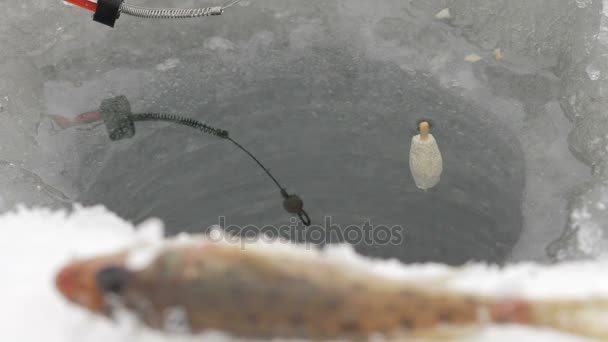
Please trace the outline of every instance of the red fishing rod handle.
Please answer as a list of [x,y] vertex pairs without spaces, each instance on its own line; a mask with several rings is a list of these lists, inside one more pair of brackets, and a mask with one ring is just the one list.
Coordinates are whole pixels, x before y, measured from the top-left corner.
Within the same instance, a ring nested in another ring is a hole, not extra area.
[[93,1],[85,0],[64,0],[64,2],[77,6],[90,11],[92,12],[96,12],[97,8],[97,3]]

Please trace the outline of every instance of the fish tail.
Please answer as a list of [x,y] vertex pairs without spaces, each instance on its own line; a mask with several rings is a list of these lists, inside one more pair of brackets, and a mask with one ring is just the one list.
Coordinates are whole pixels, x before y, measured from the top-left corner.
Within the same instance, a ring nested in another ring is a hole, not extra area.
[[608,341],[608,301],[591,301],[551,302],[547,302],[537,303],[532,305],[532,321],[534,325],[546,327],[577,335],[601,340]]
[[491,320],[495,323],[509,323],[525,325],[535,327],[543,327],[584,337],[608,341],[608,301],[536,301],[514,300],[504,300],[492,304],[490,311]]

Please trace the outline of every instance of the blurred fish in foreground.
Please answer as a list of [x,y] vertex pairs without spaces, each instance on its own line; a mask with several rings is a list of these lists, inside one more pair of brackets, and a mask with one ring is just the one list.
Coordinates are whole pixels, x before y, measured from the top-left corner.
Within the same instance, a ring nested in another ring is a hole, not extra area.
[[185,241],[171,240],[158,244],[137,247],[117,254],[75,262],[64,267],[56,277],[56,288],[69,300],[97,314],[112,317],[118,312],[129,312],[150,328],[170,333],[191,334],[218,331],[245,338],[291,338],[315,340],[345,339],[366,340],[374,336],[382,336],[389,340],[413,337],[445,339],[458,338],[480,327],[496,324],[514,324],[550,328],[582,336],[608,340],[608,298],[564,300],[547,300],[478,295],[456,291],[446,286],[447,278],[400,280],[381,276],[364,268],[343,267],[316,252],[300,252],[294,247],[265,249],[255,245],[244,250],[240,244],[218,243],[202,237]]

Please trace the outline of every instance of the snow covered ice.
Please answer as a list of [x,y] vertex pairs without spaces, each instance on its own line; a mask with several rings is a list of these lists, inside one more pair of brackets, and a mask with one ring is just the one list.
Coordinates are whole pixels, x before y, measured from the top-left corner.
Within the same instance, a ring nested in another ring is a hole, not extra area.
[[[71,117],[96,109],[104,98],[127,95],[135,111],[182,114],[226,129],[252,149],[287,186],[303,197],[314,222],[323,223],[325,216],[341,227],[371,221],[375,224],[404,225],[407,235],[399,246],[355,245],[357,254],[383,259],[372,266],[346,248],[329,249],[328,257],[360,263],[389,276],[430,277],[451,272],[447,264],[458,266],[474,260],[510,265],[506,270],[475,264],[458,271],[453,288],[482,293],[510,293],[528,296],[588,296],[607,293],[605,259],[608,235],[608,0],[426,0],[414,1],[390,0],[244,0],[219,17],[180,21],[152,21],[122,16],[113,30],[92,22],[90,13],[59,1],[1,1],[4,17],[0,22],[0,211],[6,213],[0,220],[3,279],[0,341],[26,341],[177,340],[127,326],[116,327],[65,303],[52,288],[53,273],[71,258],[103,254],[144,240],[161,239],[161,222],[148,219],[160,217],[168,234],[199,233],[225,216],[232,225],[289,223],[277,193],[249,160],[221,142],[169,125],[138,124],[134,139],[112,143],[102,124],[93,124],[61,130],[48,115]],[[407,168],[409,142],[419,118],[431,118],[444,160],[444,175],[433,193],[420,195]],[[578,339],[554,333],[511,327],[486,329],[468,341],[573,341]],[[197,7],[202,1],[132,0],[135,5]],[[18,204],[48,208],[11,212]],[[68,215],[73,203],[85,204]],[[204,6],[224,3],[218,0],[202,2]],[[540,266],[554,261],[566,264]]]

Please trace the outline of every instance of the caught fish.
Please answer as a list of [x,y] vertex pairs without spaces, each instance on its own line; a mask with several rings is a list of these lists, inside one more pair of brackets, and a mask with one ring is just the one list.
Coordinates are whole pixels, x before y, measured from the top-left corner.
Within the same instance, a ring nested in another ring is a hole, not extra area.
[[269,252],[259,249],[243,250],[237,245],[200,240],[192,243],[163,245],[143,263],[134,264],[133,260],[141,257],[141,252],[129,251],[69,264],[57,274],[56,283],[58,290],[70,301],[100,315],[111,316],[117,310],[128,310],[147,326],[160,331],[175,332],[175,318],[180,317],[180,333],[196,334],[211,331],[221,331],[241,338],[292,338],[314,340],[333,340],[337,339],[366,340],[379,334],[388,339],[413,337],[442,338],[461,337],[462,332],[492,324],[516,324],[551,328],[584,336],[608,340],[608,300],[553,301],[510,298],[492,298],[462,293],[442,287],[440,282],[426,284],[389,278],[360,269],[356,270],[331,262],[320,254],[310,255],[282,252]]

